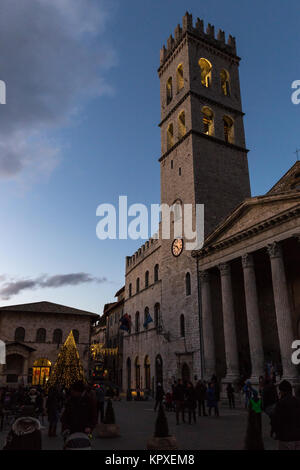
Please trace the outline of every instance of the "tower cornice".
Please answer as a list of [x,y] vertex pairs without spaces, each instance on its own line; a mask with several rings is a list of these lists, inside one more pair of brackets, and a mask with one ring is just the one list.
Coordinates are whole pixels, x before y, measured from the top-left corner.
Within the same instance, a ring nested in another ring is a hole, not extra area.
[[194,91],[189,90],[172,108],[168,113],[161,121],[158,125],[160,128],[181,105],[189,96],[193,96],[203,101],[212,105],[216,105],[230,112],[236,114],[240,114],[238,115],[243,116],[246,114],[239,109],[235,108],[234,108],[228,105],[226,105],[218,101],[201,94],[198,93]]
[[208,135],[195,130],[191,129],[166,152],[157,160],[161,162],[175,149],[184,141],[191,135],[196,135],[203,138],[211,140],[218,144],[237,150],[243,152],[247,154],[249,151],[249,149],[227,142],[224,141],[214,136]]

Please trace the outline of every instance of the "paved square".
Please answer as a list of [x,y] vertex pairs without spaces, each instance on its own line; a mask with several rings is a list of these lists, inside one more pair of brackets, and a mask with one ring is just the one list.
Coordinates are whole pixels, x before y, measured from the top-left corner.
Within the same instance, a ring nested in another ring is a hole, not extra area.
[[[168,420],[170,433],[176,436],[181,450],[239,450],[243,449],[247,423],[247,412],[241,407],[235,410],[231,410],[225,405],[220,407],[220,417],[202,417],[197,419],[197,423],[190,425],[186,423],[177,426],[174,412],[166,413]],[[142,402],[128,402],[124,400],[120,402],[113,402],[117,422],[120,426],[121,437],[112,439],[106,439],[94,438],[92,442],[93,449],[104,450],[145,450],[148,438],[153,435],[154,431],[156,413],[153,410],[154,401]],[[63,444],[62,437],[48,438],[46,428],[43,432],[43,450],[61,449]],[[263,433],[265,449],[276,449],[276,441],[270,438],[269,418],[263,414]],[[7,431],[0,433],[0,444],[2,449]]]

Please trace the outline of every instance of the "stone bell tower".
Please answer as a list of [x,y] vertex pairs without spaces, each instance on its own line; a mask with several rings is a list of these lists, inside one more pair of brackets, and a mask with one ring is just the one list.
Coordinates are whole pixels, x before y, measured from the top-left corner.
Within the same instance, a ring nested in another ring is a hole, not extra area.
[[161,120],[160,124],[161,132],[161,202],[171,205],[177,200],[184,204],[205,204],[205,235],[212,231],[224,217],[230,213],[237,205],[250,195],[250,188],[246,147],[245,142],[238,67],[240,59],[236,53],[235,40],[230,34],[226,42],[224,32],[220,30],[215,38],[214,26],[209,24],[204,32],[203,20],[198,19],[194,26],[192,16],[186,12],[181,25],[176,26],[174,36],[169,37],[167,45],[162,48],[160,54],[160,66],[158,70],[160,82]]

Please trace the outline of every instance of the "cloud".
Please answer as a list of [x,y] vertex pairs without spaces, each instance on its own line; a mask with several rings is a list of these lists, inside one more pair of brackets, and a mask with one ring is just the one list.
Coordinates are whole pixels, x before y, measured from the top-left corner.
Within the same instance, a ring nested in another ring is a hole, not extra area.
[[106,70],[114,64],[114,51],[104,42],[103,35],[109,15],[107,0],[29,0],[22,2],[15,0],[1,0],[0,31],[0,79],[6,83],[6,105],[0,105],[0,178],[15,178],[29,171],[39,174],[50,174],[60,161],[61,145],[55,133],[60,129],[77,122],[80,110],[88,100],[109,92],[110,88],[103,76]]
[[[105,277],[100,278],[94,277],[87,273],[80,272],[78,273],[63,274],[55,275],[51,276],[45,275],[40,276],[34,279],[20,279],[22,280],[11,279],[4,283],[0,290],[0,297],[5,300],[9,300],[11,297],[16,295],[25,290],[33,290],[37,288],[58,288],[64,286],[73,286],[81,284],[96,282],[97,283],[103,283],[108,281]],[[1,276],[0,280],[4,280],[6,278]]]

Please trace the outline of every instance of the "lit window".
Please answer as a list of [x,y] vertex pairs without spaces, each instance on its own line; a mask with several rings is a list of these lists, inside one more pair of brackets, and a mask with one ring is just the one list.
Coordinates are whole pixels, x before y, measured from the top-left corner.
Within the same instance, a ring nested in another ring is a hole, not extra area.
[[221,85],[221,89],[224,96],[230,96],[230,91],[229,78],[229,74],[227,70],[223,69],[220,73]]
[[205,106],[202,108],[203,118],[203,132],[207,135],[213,135],[214,133],[214,115],[211,109]]
[[174,124],[170,123],[167,130],[167,150],[169,150],[174,144],[174,134],[173,125]]
[[177,69],[177,90],[179,91],[184,87],[184,83],[183,68],[182,64],[180,64]]
[[170,103],[173,97],[172,82],[172,77],[170,77],[167,81],[166,85],[166,89],[167,103],[168,104]]
[[201,72],[201,81],[202,85],[206,87],[210,87],[211,83],[211,78],[212,64],[206,59],[202,58],[198,61]]
[[183,137],[186,133],[185,113],[184,111],[180,112],[180,113],[178,117],[178,135],[179,139]]
[[230,143],[234,143],[234,124],[232,118],[229,117],[229,116],[225,116],[223,117],[224,131],[224,136],[225,142]]

